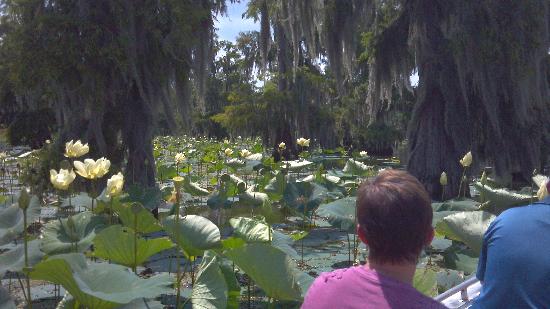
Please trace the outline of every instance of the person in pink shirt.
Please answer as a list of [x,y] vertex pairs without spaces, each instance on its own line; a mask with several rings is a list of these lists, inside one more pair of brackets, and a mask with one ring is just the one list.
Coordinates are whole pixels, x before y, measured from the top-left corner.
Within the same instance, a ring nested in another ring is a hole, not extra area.
[[343,308],[374,308],[378,309],[389,308],[446,308],[442,304],[418,292],[412,284],[418,258],[423,248],[431,243],[434,236],[432,225],[433,214],[430,197],[423,186],[415,177],[404,171],[396,170],[384,170],[372,181],[365,181],[358,190],[357,201],[358,236],[369,248],[367,263],[362,266],[357,266],[321,274],[313,283],[309,289],[302,305],[302,309]]

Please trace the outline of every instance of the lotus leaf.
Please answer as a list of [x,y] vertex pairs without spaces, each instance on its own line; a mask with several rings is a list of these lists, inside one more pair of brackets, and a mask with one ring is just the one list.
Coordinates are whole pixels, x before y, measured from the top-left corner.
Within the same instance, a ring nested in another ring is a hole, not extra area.
[[211,193],[208,190],[203,188],[198,184],[190,181],[190,177],[186,177],[184,182],[183,183],[183,191],[192,195],[193,196],[207,196]]
[[250,189],[244,192],[239,195],[239,203],[244,204],[246,204],[252,206],[259,206],[269,201],[269,196],[265,193],[252,191],[252,186]]
[[349,174],[359,176],[366,176],[373,172],[374,171],[373,166],[368,166],[361,162],[357,161],[356,161],[350,158],[346,163],[345,168],[344,166],[343,172]]
[[123,304],[127,304],[137,299],[156,297],[161,294],[170,292],[172,283],[168,274],[158,275],[148,279],[142,279],[130,272],[124,266],[113,264],[87,262],[84,255],[75,253],[51,256],[46,260],[36,265],[30,275],[31,279],[43,280],[62,285],[80,304],[89,308],[104,309],[115,308]]
[[[210,251],[206,251],[201,263],[199,272],[198,272],[191,296],[191,302],[194,308],[216,309],[217,308],[239,308],[228,306],[228,299],[230,296],[235,299],[240,293],[240,288],[237,282],[236,286],[235,283],[236,279],[233,273],[232,282],[228,283],[226,280],[226,276],[223,271],[218,257]],[[231,303],[235,306],[235,300]]]
[[242,160],[235,158],[234,158],[227,161],[226,161],[225,165],[231,168],[236,169],[240,167],[241,167],[245,166],[245,162]]
[[264,190],[273,201],[278,201],[282,199],[284,194],[285,188],[287,184],[286,178],[284,174],[280,172],[273,177],[265,187]]
[[[2,209],[0,209],[0,245],[5,245],[11,241],[24,231],[24,220],[23,211],[21,210],[16,202],[10,206]],[[39,216],[41,211],[39,199],[35,196],[32,196],[29,206],[27,209],[27,224],[34,222]]]
[[104,217],[96,216],[89,212],[83,212],[68,218],[55,220],[47,223],[44,228],[42,244],[42,251],[50,255],[77,251],[82,252],[86,251],[90,246],[97,233],[104,228],[106,222]]
[[445,267],[453,269],[464,272],[466,274],[471,274],[476,272],[478,264],[478,260],[479,254],[468,248],[462,248],[459,246],[452,246],[443,254]]
[[320,205],[316,212],[317,216],[326,217],[331,225],[346,231],[350,233],[354,233],[356,229],[356,222],[355,218],[356,212],[356,197],[347,197],[329,203]]
[[432,207],[434,212],[447,211],[471,211],[478,210],[479,203],[471,199],[454,199],[442,202],[432,203]]
[[8,291],[2,287],[0,287],[0,309],[16,309],[15,303],[13,302]]
[[[114,210],[118,215],[123,224],[124,225],[135,229],[140,233],[146,234],[156,232],[162,230],[161,226],[157,219],[153,216],[151,212],[140,204],[137,203],[132,206],[130,204],[114,203],[113,206]],[[136,213],[131,210],[133,206],[135,212],[136,208],[140,210]],[[137,227],[133,225],[135,225],[136,215],[137,217]]]
[[270,297],[281,300],[302,300],[302,293],[297,276],[301,273],[293,265],[294,263],[289,256],[279,249],[268,244],[260,243],[250,243],[239,248],[225,251],[226,256],[230,259],[241,269],[251,277],[265,292]]
[[303,169],[312,165],[314,163],[307,160],[294,160],[292,161],[283,161],[282,164],[283,168],[287,169],[291,171],[299,171]]
[[438,233],[445,236],[450,239],[460,241],[464,243],[478,254],[480,253],[483,235],[490,224],[495,218],[495,216],[487,212],[481,211],[475,211],[471,212],[460,212],[448,216],[438,223],[436,227]]
[[80,192],[76,194],[76,195],[69,198],[64,198],[60,206],[61,208],[74,207],[76,210],[80,207],[84,207],[90,209],[91,209],[92,202],[92,198],[85,192]]
[[[141,265],[145,262],[153,255],[167,249],[171,248],[173,244],[169,239],[165,238],[145,239],[139,236],[135,238],[133,230],[129,228],[118,225],[114,225],[104,229],[96,236],[93,242],[95,248],[94,255],[101,258],[111,260],[119,264],[134,268]],[[135,239],[137,238],[137,251],[135,247]]]
[[142,187],[138,185],[131,185],[126,191],[128,195],[121,199],[121,202],[125,203],[129,203],[137,202],[144,206],[147,209],[151,210],[156,208],[162,200],[162,193],[159,188],[155,187],[149,188]]
[[529,195],[520,194],[509,191],[505,189],[495,189],[485,185],[485,186],[478,182],[472,184],[480,193],[487,202],[484,206],[483,210],[487,210],[497,214],[509,208],[518,206],[527,205],[533,200],[533,196]]
[[163,220],[163,225],[172,240],[183,250],[187,257],[195,256],[201,256],[205,250],[221,247],[221,237],[219,228],[209,220],[201,216],[194,215],[180,216],[177,221],[175,215],[171,215]]
[[417,269],[414,275],[413,280],[413,286],[420,292],[427,296],[432,297],[436,296],[438,291],[437,288],[437,273],[433,270],[429,268],[420,268],[422,269]]
[[284,198],[285,202],[292,208],[300,212],[311,211],[316,209],[320,204],[326,200],[328,196],[327,189],[315,183],[301,182],[291,182],[285,187]]
[[[7,271],[14,272],[19,272],[25,267],[24,244],[22,243],[6,252],[3,252],[0,256],[0,278],[2,278]],[[28,242],[28,260],[29,266],[33,266],[41,260],[44,255],[42,251],[40,251],[40,240],[35,240]]]
[[444,269],[437,272],[437,281],[438,289],[445,290],[447,290],[465,281],[465,278],[463,273],[452,269]]
[[212,193],[209,197],[207,201],[207,205],[212,209],[227,208],[229,208],[233,203],[229,198],[225,190],[219,190],[221,191],[216,191]]
[[231,218],[229,222],[234,231],[235,236],[243,239],[248,242],[270,242],[270,227],[264,222],[255,219],[244,217],[240,217],[238,218]]

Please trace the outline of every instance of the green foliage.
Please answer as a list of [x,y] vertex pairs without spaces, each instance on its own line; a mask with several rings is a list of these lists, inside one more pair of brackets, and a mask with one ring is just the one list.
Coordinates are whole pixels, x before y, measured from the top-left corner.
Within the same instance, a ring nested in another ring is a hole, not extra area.
[[209,220],[203,217],[194,215],[189,215],[178,218],[174,215],[172,215],[164,219],[162,223],[166,231],[170,237],[183,251],[187,257],[193,257],[202,256],[203,252],[210,249],[221,247],[221,237],[219,229],[216,225]]

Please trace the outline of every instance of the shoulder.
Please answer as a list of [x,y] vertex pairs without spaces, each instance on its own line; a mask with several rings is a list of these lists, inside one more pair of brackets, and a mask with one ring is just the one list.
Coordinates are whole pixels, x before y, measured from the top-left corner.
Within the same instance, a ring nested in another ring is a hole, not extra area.
[[347,268],[345,269],[340,269],[330,272],[321,273],[314,281],[307,291],[302,308],[314,308],[319,307],[316,305],[326,303],[326,301],[330,301],[336,295],[341,295],[344,291],[350,287],[349,284],[353,279],[355,270],[352,268]]

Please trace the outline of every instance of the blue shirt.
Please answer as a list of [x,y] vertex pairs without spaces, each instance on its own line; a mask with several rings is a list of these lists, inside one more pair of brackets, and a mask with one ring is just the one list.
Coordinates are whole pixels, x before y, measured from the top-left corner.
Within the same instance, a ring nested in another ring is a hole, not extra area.
[[483,283],[481,293],[471,308],[550,308],[550,197],[544,200],[527,206],[508,209],[498,216],[490,225],[484,236],[483,243],[476,276]]

